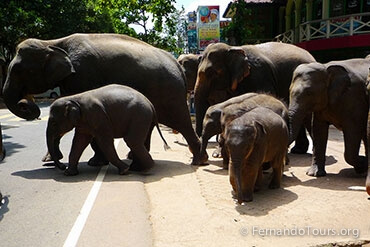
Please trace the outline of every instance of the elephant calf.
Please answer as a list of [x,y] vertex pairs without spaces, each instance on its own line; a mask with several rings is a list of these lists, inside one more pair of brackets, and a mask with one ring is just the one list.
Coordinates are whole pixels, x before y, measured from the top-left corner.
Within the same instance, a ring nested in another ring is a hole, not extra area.
[[229,172],[230,176],[229,178],[239,204],[243,202],[248,202],[253,200],[253,192],[255,188],[255,184],[261,181],[262,173],[262,164],[266,162],[270,162],[273,172],[273,177],[269,187],[272,188],[280,188],[281,179],[288,148],[289,134],[286,121],[278,114],[271,110],[265,107],[257,107],[227,123],[224,132],[225,146],[230,155]]
[[[219,134],[223,131],[226,119],[228,121],[238,117],[248,111],[258,106],[266,107],[274,111],[280,115],[288,122],[288,111],[285,105],[281,101],[270,95],[266,94],[251,93],[247,93],[240,96],[235,97],[221,103],[209,107],[206,113],[203,123],[203,129],[201,139],[201,151],[200,157],[208,157],[206,151],[207,144],[209,139],[214,135]],[[224,159],[224,168],[227,169],[228,165],[228,157],[226,152],[223,149],[221,152]],[[221,136],[220,146],[222,146],[223,141]],[[222,117],[224,117],[225,121],[222,121]],[[207,160],[203,160],[204,163]]]
[[[108,160],[119,169],[119,174],[126,174],[130,168],[134,167],[138,170],[145,171],[149,170],[155,163],[148,152],[152,130],[155,124],[166,146],[167,145],[159,129],[155,109],[149,100],[143,95],[137,91],[126,86],[118,85],[113,84],[78,94],[57,99],[51,106],[47,129],[47,145],[51,156],[57,167],[63,170],[67,168],[59,162],[62,156],[59,146],[60,139],[66,133],[75,128],[75,134],[73,138],[72,147],[69,156],[69,165],[64,175],[74,175],[78,174],[77,165],[81,155],[84,150],[91,141],[94,138]],[[113,140],[122,136],[133,154],[133,159],[131,167],[127,164],[120,160],[115,150]]]

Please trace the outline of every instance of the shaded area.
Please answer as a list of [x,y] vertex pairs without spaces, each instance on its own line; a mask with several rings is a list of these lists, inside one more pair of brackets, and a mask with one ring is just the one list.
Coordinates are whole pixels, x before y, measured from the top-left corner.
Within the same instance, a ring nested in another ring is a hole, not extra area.
[[[193,172],[194,170],[190,166],[180,162],[161,160],[155,160],[156,165],[152,169],[148,175],[142,175],[136,172],[131,172],[127,175],[122,176],[118,174],[118,169],[111,164],[107,172],[110,176],[106,176],[104,182],[123,181],[141,181],[147,183],[154,182],[162,179],[163,178],[174,177]],[[95,181],[97,175],[101,167],[96,167],[87,165],[87,162],[80,162],[78,166],[79,172],[78,176],[65,176],[63,171],[57,168],[51,163],[46,163],[43,168],[13,172],[12,175],[33,180],[48,180],[52,179],[59,182],[68,183],[74,183],[84,181]],[[124,159],[124,162],[129,163],[132,161]]]

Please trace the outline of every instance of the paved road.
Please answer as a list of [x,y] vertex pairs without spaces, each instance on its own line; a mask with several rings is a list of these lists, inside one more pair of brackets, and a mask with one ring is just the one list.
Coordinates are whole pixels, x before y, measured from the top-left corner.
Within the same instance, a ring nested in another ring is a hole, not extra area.
[[[5,203],[0,210],[0,246],[72,246],[76,245],[81,246],[134,246],[132,241],[136,241],[135,246],[150,246],[152,241],[150,223],[148,219],[148,203],[143,184],[138,175],[119,176],[116,169],[110,165],[102,168],[89,167],[86,163],[93,153],[89,147],[84,153],[80,161],[80,175],[75,177],[67,177],[59,170],[53,167],[42,166],[41,158],[46,152],[45,133],[49,108],[47,103],[41,105],[41,120],[33,121],[27,121],[17,118],[6,109],[0,109],[0,120],[2,124],[4,139],[4,144],[7,150],[7,157],[0,165],[0,189],[5,197]],[[61,142],[61,150],[66,158],[68,155],[73,133],[69,133]],[[116,142],[122,158],[126,155],[127,149],[122,142]],[[65,157],[62,161],[67,162]]]
[[[273,190],[267,188],[271,174],[265,174],[264,178],[265,182],[260,191],[255,193],[254,201],[242,206],[236,205],[230,193],[231,189],[227,171],[221,169],[222,163],[220,159],[210,158],[210,166],[194,167],[189,165],[192,156],[182,136],[173,134],[171,129],[162,127],[162,131],[172,150],[163,151],[163,144],[158,135],[157,131],[153,131],[151,153],[156,165],[149,176],[133,174],[126,176],[119,176],[115,167],[92,168],[85,164],[93,153],[88,148],[81,159],[80,174],[75,177],[65,177],[62,172],[52,167],[44,167],[40,159],[46,152],[45,133],[48,106],[43,105],[41,121],[29,122],[17,119],[6,110],[0,110],[0,121],[3,125],[4,142],[9,154],[0,165],[0,189],[6,197],[6,204],[0,211],[0,246],[150,246],[167,247],[222,246],[313,246],[319,244],[348,241],[370,241],[370,202],[366,192],[349,190],[349,186],[363,187],[365,182],[365,174],[359,175],[343,159],[343,138],[340,132],[331,127],[327,151],[327,176],[320,178],[308,177],[305,173],[311,162],[311,155],[290,155],[290,165],[285,168],[281,189]],[[62,139],[61,148],[64,154],[68,156],[71,140],[71,134]],[[117,147],[121,158],[124,158],[128,150],[122,142],[118,142]],[[216,144],[211,142],[207,151],[210,156]]]

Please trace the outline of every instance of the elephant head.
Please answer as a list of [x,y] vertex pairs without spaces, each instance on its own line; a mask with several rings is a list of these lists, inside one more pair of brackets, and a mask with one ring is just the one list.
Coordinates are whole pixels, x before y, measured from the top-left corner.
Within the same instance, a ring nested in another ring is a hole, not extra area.
[[189,54],[181,54],[177,60],[179,62],[183,69],[186,77],[187,85],[187,91],[191,91],[195,89],[194,88],[196,82],[198,67],[202,57],[201,55]]
[[198,135],[201,135],[202,127],[202,122],[206,111],[209,106],[215,104],[222,102],[236,95],[235,91],[239,83],[250,74],[250,68],[247,57],[244,51],[241,47],[234,47],[221,43],[209,45],[205,50],[198,68],[197,80],[195,86],[195,97],[196,119],[196,131]]
[[350,79],[346,70],[343,66],[337,65],[332,65],[328,66],[318,63],[312,63],[308,64],[303,64],[298,66],[294,72],[290,89],[289,117],[290,125],[290,143],[296,139],[300,128],[303,123],[305,117],[309,114],[315,112],[319,112],[325,109],[329,104],[333,104],[337,101],[344,91],[350,84]]
[[63,170],[66,168],[64,165],[59,162],[62,156],[59,147],[59,142],[63,135],[68,132],[72,130],[78,123],[81,117],[81,112],[79,104],[77,102],[70,100],[65,100],[61,98],[53,103],[50,108],[50,112],[48,122],[46,134],[47,140],[47,145],[51,158],[55,162],[56,166]]
[[41,93],[49,89],[55,88],[58,82],[75,72],[73,65],[66,51],[58,47],[50,45],[48,42],[35,39],[27,39],[18,45],[16,55],[11,62],[8,69],[8,73],[3,90],[4,101],[10,111],[19,117],[29,120],[38,118],[40,114],[40,110],[29,95]]
[[[248,188],[243,188],[242,184],[244,184],[242,180],[249,179],[255,180],[255,178],[249,177],[247,173],[246,174],[247,168],[246,159],[250,156],[253,151],[254,146],[258,137],[258,133],[265,133],[262,125],[257,122],[251,123],[247,126],[241,127],[244,123],[240,123],[241,119],[235,119],[226,126],[225,131],[225,144],[227,148],[228,152],[230,156],[230,164],[229,168],[230,172],[230,182],[233,186],[239,204],[253,200],[253,195],[245,190]],[[248,189],[253,193],[253,188]]]

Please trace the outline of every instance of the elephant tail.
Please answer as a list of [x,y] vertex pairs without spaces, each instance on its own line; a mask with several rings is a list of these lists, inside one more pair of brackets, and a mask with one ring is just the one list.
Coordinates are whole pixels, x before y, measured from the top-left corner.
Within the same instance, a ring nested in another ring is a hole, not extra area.
[[158,132],[164,143],[164,149],[166,150],[171,149],[169,145],[167,143],[159,127],[158,119],[157,116],[154,106],[151,104],[152,109],[154,114],[153,115],[153,122],[155,125],[158,131]]
[[155,123],[155,124],[159,133],[159,134],[162,139],[164,143],[164,148],[167,152],[168,149],[171,149],[169,145],[167,143],[162,134],[161,130],[160,130],[158,122]]

